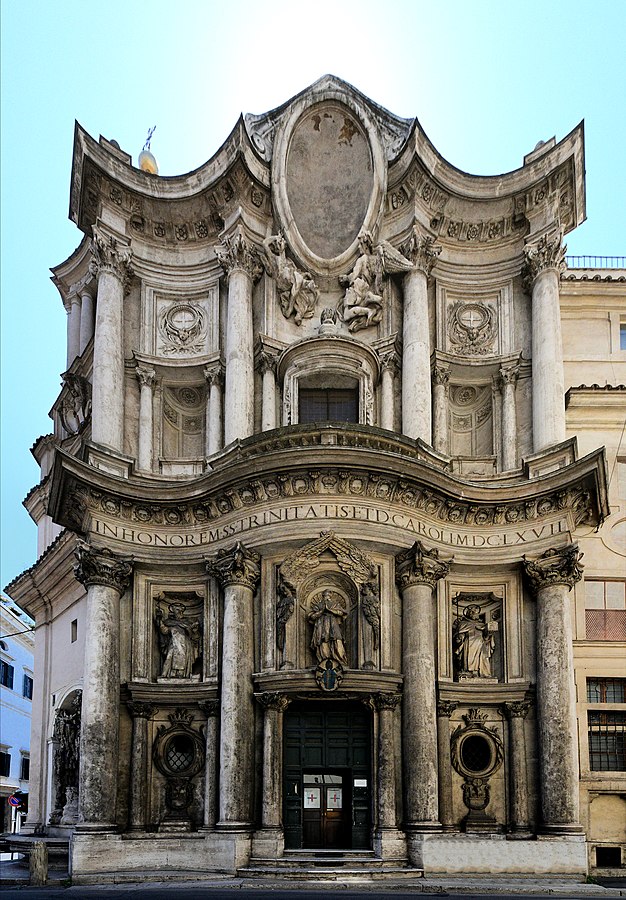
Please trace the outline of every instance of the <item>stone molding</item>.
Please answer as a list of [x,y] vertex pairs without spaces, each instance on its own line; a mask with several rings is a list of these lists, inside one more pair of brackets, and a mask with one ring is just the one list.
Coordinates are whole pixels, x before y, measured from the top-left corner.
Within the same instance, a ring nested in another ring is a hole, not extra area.
[[545,587],[558,584],[565,584],[571,589],[582,577],[583,566],[579,563],[582,556],[575,544],[564,548],[551,548],[546,551],[536,560],[530,560],[523,556],[523,562],[524,570],[533,591],[536,594]]
[[518,718],[525,719],[533,705],[531,700],[527,699],[528,700],[516,701],[509,701],[502,704],[502,708],[505,715],[508,719]]
[[220,264],[229,278],[236,271],[243,271],[253,282],[259,279],[263,271],[263,266],[258,250],[246,238],[242,229],[238,228],[233,234],[225,235],[221,238],[221,245],[216,245],[214,249]]
[[411,548],[401,552],[396,556],[396,581],[400,591],[417,584],[425,584],[434,589],[438,580],[447,575],[450,563],[439,559],[439,553],[437,549],[427,550],[420,541],[416,541]]
[[85,541],[78,541],[75,551],[77,562],[73,569],[76,579],[86,587],[93,585],[101,585],[114,588],[120,595],[124,593],[129,583],[132,572],[132,557],[123,558],[118,556],[107,548],[95,548]]
[[89,272],[98,279],[103,272],[108,272],[114,275],[122,284],[126,293],[130,284],[133,272],[131,265],[132,252],[129,246],[125,246],[111,235],[107,235],[94,226],[91,247],[92,257]]
[[230,549],[219,550],[214,560],[207,560],[207,569],[208,573],[219,580],[223,587],[230,585],[242,585],[254,591],[260,575],[260,555],[254,551],[248,549],[239,541]]
[[540,273],[549,269],[555,269],[559,276],[567,268],[565,258],[567,248],[562,242],[562,236],[559,232],[556,236],[546,234],[535,244],[529,244],[524,249],[525,258],[523,271],[523,275],[527,287],[531,287]]
[[136,700],[127,700],[126,704],[133,718],[134,719],[139,718],[150,719],[157,707],[153,704],[148,702]]
[[410,238],[402,245],[401,250],[402,254],[413,263],[414,268],[422,272],[428,277],[430,276],[439,256],[442,251],[442,247],[434,242],[433,238],[422,234],[419,230],[417,226],[414,225]]
[[284,712],[290,704],[292,699],[285,694],[278,691],[268,691],[260,694],[255,694],[256,701],[266,710],[272,710],[278,712]]

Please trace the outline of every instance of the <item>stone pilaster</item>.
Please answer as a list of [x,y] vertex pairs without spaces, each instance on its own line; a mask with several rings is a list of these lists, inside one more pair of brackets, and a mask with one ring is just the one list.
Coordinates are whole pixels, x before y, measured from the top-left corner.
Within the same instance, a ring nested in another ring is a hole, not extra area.
[[448,430],[448,412],[449,384],[450,372],[448,368],[437,364],[433,369],[433,405],[434,409],[432,446],[439,452],[447,454],[449,449]]
[[437,704],[437,730],[439,773],[439,817],[444,831],[452,831],[457,830],[454,823],[452,795],[452,775],[450,741],[450,718],[458,706],[458,701],[439,700]]
[[123,300],[131,275],[131,251],[129,246],[95,228],[92,243],[92,258],[90,269],[97,279],[97,300],[93,364],[92,413],[92,439],[94,443],[105,445],[118,452],[123,452],[124,398]]
[[395,403],[395,384],[397,375],[399,371],[399,362],[398,355],[394,349],[383,354],[380,361],[381,367],[381,419],[380,424],[382,428],[393,431],[395,430],[395,419],[394,415]]
[[257,356],[259,370],[262,376],[262,431],[272,430],[277,427],[276,416],[276,374],[277,360],[276,355],[265,350],[261,350]]
[[561,234],[543,236],[538,243],[525,247],[524,275],[532,296],[532,374],[533,447],[536,452],[565,440],[565,416],[563,360],[559,295],[559,277],[565,266],[564,259],[566,248],[562,243]]
[[281,856],[284,848],[284,837],[282,828],[283,714],[291,701],[287,696],[279,692],[265,692],[255,696],[264,711],[263,736],[262,813],[261,830],[256,832],[254,842],[255,854],[263,853],[274,858]]
[[135,371],[140,385],[140,396],[137,464],[139,469],[143,471],[151,471],[153,466],[153,392],[156,374],[153,368],[146,366],[137,366]]
[[225,422],[224,444],[250,436],[254,427],[254,379],[252,293],[253,285],[263,271],[258,253],[245,237],[242,229],[238,228],[235,234],[224,236],[221,246],[215,248],[216,255],[228,278],[228,297],[226,335],[226,350],[225,403],[228,413]]
[[207,717],[205,732],[206,740],[205,765],[205,786],[203,831],[214,831],[218,813],[218,779],[217,762],[219,755],[219,726],[220,702],[216,699],[210,699],[198,703],[200,709]]
[[435,245],[431,238],[421,235],[415,225],[411,238],[402,247],[403,254],[413,262],[413,268],[404,277],[403,344],[402,375],[402,433],[411,438],[420,438],[427,444],[431,444],[431,413],[430,342],[428,300],[428,279],[442,248]]
[[536,650],[537,658],[537,716],[541,789],[542,830],[549,833],[581,832],[579,817],[578,750],[571,620],[568,592],[583,575],[577,546],[571,545],[561,549],[549,549],[535,561],[524,558],[524,568],[537,602]]
[[107,549],[98,549],[82,541],[76,547],[75,577],[87,588],[87,609],[85,631],[84,675],[80,749],[79,803],[79,829],[87,831],[107,831],[115,829],[117,787],[120,677],[119,672],[119,599],[128,586],[132,572],[132,560],[118,557]]
[[252,681],[254,666],[253,596],[260,574],[260,555],[237,542],[230,550],[221,550],[214,559],[207,564],[209,574],[218,579],[223,587],[224,601],[222,654],[222,681],[220,735],[220,780],[218,829],[235,831],[251,831],[254,788],[254,699]]
[[513,834],[522,837],[529,837],[528,788],[526,746],[524,721],[531,706],[530,700],[504,702],[503,710],[509,724],[509,817],[510,829]]
[[130,776],[130,831],[145,831],[148,823],[148,811],[147,807],[148,791],[148,761],[150,755],[148,741],[148,722],[155,710],[154,705],[148,702],[131,700],[126,702],[133,719]]
[[224,369],[221,363],[205,367],[204,376],[209,387],[206,419],[206,455],[210,456],[223,448],[223,416],[222,412],[223,404]]
[[403,600],[402,639],[402,657],[404,680],[403,705],[403,749],[405,812],[405,830],[412,832],[439,830],[438,793],[437,713],[436,702],[436,619],[433,592],[438,580],[447,575],[449,563],[439,560],[438,550],[427,550],[419,541],[410,548],[396,555],[396,580]]
[[500,385],[502,393],[502,470],[507,471],[517,468],[517,419],[515,395],[515,389],[519,373],[519,366],[500,368]]

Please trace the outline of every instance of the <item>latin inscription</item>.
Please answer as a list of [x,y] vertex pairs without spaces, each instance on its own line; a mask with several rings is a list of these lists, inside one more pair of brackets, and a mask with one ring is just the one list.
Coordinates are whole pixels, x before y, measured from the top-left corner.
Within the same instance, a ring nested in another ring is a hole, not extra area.
[[276,509],[268,509],[238,518],[224,524],[191,529],[155,530],[129,524],[110,523],[95,517],[92,522],[92,530],[100,536],[128,543],[150,547],[188,548],[205,547],[234,538],[261,527],[287,522],[319,520],[322,527],[334,520],[361,521],[398,528],[409,532],[417,537],[452,547],[483,548],[507,547],[532,542],[568,531],[564,520],[537,524],[530,527],[486,532],[454,530],[402,512],[385,510],[364,505],[325,503],[286,506]]

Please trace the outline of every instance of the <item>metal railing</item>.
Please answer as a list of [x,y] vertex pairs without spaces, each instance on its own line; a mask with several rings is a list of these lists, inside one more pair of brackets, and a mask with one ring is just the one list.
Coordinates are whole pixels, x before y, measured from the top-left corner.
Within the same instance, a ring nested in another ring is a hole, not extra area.
[[626,268],[626,256],[571,256],[567,255],[565,258],[568,268],[599,268],[603,269]]

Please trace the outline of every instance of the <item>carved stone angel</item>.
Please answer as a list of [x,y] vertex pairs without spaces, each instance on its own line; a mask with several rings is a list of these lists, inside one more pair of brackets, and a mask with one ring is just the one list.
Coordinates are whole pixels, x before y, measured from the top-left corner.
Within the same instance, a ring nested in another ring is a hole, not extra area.
[[383,301],[383,275],[409,271],[412,267],[411,262],[385,240],[375,245],[371,233],[362,229],[358,236],[360,254],[352,271],[348,274],[339,278],[340,284],[346,288],[344,296],[338,303],[337,312],[342,321],[346,322],[350,331],[354,332],[379,323],[382,319]]
[[267,272],[275,280],[277,288],[281,310],[286,319],[293,315],[296,325],[300,325],[303,318],[311,318],[319,295],[319,291],[310,273],[300,271],[291,260],[287,258],[285,250],[285,241],[282,234],[268,236],[263,242],[263,262]]

